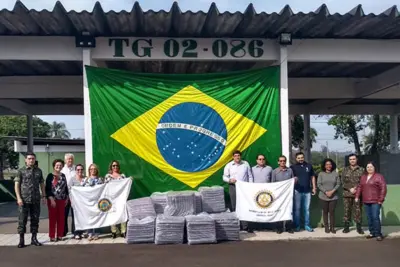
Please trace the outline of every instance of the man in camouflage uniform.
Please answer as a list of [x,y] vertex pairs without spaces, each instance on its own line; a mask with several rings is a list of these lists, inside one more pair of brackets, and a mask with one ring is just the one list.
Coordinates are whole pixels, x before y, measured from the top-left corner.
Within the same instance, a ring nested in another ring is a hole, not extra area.
[[350,233],[350,228],[351,216],[353,213],[353,218],[356,224],[357,232],[360,234],[364,234],[361,225],[362,215],[361,202],[355,202],[355,195],[356,189],[360,182],[360,178],[365,171],[363,167],[358,166],[357,158],[358,157],[354,154],[349,155],[349,160],[350,166],[344,168],[341,177],[343,189],[344,215],[344,225],[343,233]]
[[[40,202],[41,198],[45,203],[45,187],[42,172],[39,168],[35,166],[35,160],[36,158],[34,153],[28,152],[25,157],[26,166],[25,166],[18,170],[18,176],[14,179],[15,183],[15,191],[19,208],[18,232],[20,236],[20,241],[17,248],[21,248],[25,247],[24,235],[26,232],[26,226],[28,218],[28,213],[30,216],[30,231],[32,235],[31,244],[37,246],[43,245],[37,240],[37,235],[39,226],[40,206]],[[40,194],[39,185],[41,189],[42,195]]]

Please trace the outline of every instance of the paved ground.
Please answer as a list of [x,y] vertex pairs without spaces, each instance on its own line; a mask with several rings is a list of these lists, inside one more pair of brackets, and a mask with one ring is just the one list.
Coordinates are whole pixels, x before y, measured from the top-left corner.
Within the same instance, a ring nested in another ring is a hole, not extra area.
[[0,252],[1,267],[39,266],[44,267],[59,267],[68,266],[81,267],[94,266],[98,267],[121,266],[130,266],[151,267],[155,266],[170,267],[205,267],[216,266],[220,267],[249,266],[254,267],[263,266],[285,267],[289,266],[328,267],[374,267],[379,266],[392,267],[399,266],[398,255],[400,248],[400,239],[389,239],[382,242],[378,242],[374,240],[352,240],[318,241],[309,242],[305,241],[279,242],[244,242],[226,243],[215,245],[199,245],[195,246],[181,245],[158,246],[154,245],[126,245],[122,244],[104,245],[70,246],[60,246],[28,247],[22,250],[14,247],[1,247]]
[[[354,229],[348,234],[343,234],[339,228],[336,235],[326,234],[323,229],[318,228],[312,233],[304,231],[293,234],[284,233],[280,235],[270,231],[262,231],[251,234],[243,233],[241,235],[241,240],[246,241],[276,241],[320,239],[359,239],[364,237],[358,235]],[[0,204],[0,246],[17,246],[20,237],[16,234],[17,220],[17,208],[15,203],[7,203],[5,204]],[[115,240],[111,239],[109,235],[104,235],[100,240],[89,242],[86,238],[80,241],[74,240],[69,236],[65,241],[54,243],[49,243],[48,230],[47,207],[43,207],[41,215],[40,228],[38,239],[46,245],[78,245],[99,244],[124,243],[124,239],[120,238]],[[383,227],[383,233],[390,238],[400,237],[400,226],[395,226],[391,227]],[[30,235],[26,235],[27,243],[30,239]],[[29,230],[29,221],[27,229]]]

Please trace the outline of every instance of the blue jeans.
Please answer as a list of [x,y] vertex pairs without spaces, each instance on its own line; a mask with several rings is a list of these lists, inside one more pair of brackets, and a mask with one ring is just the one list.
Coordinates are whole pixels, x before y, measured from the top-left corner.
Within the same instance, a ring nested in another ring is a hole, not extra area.
[[88,232],[89,235],[93,236],[98,235],[97,230],[98,229],[89,229]]
[[369,204],[365,203],[364,205],[368,221],[368,225],[369,229],[371,235],[375,237],[382,236],[381,227],[380,215],[381,205],[376,203],[373,204]]
[[301,210],[303,210],[304,222],[304,226],[306,227],[310,227],[310,215],[309,211],[311,199],[311,193],[302,193],[295,190],[294,197],[293,210],[294,208],[293,215],[293,220],[295,228],[300,228],[301,212]]

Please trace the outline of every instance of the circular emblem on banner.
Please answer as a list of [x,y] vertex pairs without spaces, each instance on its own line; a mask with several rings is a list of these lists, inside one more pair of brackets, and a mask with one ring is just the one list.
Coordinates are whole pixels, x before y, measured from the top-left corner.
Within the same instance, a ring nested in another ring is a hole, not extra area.
[[107,212],[112,208],[112,204],[110,200],[105,198],[104,198],[100,200],[99,199],[98,206],[99,210],[103,212]]
[[274,196],[273,195],[270,191],[264,190],[262,190],[257,193],[255,197],[255,201],[258,207],[264,209],[268,208],[272,204],[274,200]]
[[223,153],[226,145],[227,133],[226,125],[220,115],[213,109],[206,105],[200,103],[186,102],[174,106],[167,111],[161,118],[157,126],[156,139],[158,148],[165,161],[173,167],[179,170],[187,172],[198,172],[207,169],[216,163]]

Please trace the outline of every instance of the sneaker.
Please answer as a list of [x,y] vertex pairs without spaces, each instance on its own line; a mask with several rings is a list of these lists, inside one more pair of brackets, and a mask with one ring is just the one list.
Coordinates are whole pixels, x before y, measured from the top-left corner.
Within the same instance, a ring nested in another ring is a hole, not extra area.
[[99,238],[99,236],[98,235],[94,235],[93,239],[96,240],[100,239]]
[[294,230],[293,229],[289,229],[286,231],[290,234],[294,234]]
[[311,227],[307,226],[306,225],[305,230],[309,232],[314,232],[314,231]]
[[278,234],[282,234],[283,232],[283,230],[281,229],[277,229],[276,233]]
[[375,239],[378,241],[383,241],[383,237],[381,236],[379,236]]
[[300,227],[296,227],[295,231],[298,232],[302,231],[301,230],[301,228]]
[[88,241],[92,241],[94,239],[93,235],[89,235],[88,237]]
[[81,236],[79,235],[75,235],[74,238],[76,240],[80,240],[81,238]]

